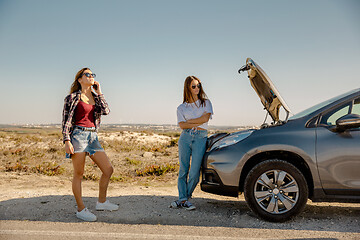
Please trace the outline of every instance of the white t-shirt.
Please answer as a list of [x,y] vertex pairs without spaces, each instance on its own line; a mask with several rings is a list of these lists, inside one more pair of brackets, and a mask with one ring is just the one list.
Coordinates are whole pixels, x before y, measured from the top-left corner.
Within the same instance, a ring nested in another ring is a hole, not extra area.
[[[213,114],[213,110],[211,102],[207,99],[202,107],[201,104],[200,100],[198,100],[194,103],[183,103],[178,106],[177,111],[177,121],[178,123],[182,122],[186,122],[187,120],[194,119],[201,117],[204,113],[211,113],[210,119]],[[197,127],[200,127],[198,128],[208,129],[208,122],[207,122],[203,124]]]

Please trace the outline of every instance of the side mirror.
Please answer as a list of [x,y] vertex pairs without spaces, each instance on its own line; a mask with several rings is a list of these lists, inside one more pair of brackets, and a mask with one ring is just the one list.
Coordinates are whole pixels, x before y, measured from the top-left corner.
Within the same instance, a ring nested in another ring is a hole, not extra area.
[[348,114],[340,118],[336,121],[336,126],[337,130],[341,131],[345,131],[347,129],[357,128],[360,127],[360,115],[356,114]]

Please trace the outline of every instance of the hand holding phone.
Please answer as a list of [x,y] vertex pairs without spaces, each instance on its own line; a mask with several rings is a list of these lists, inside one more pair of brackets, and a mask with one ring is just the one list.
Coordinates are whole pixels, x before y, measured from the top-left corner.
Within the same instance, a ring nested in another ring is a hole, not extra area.
[[99,82],[98,81],[94,81],[94,84],[92,85],[93,89],[95,92],[95,93],[99,95],[103,93],[101,93],[101,88]]

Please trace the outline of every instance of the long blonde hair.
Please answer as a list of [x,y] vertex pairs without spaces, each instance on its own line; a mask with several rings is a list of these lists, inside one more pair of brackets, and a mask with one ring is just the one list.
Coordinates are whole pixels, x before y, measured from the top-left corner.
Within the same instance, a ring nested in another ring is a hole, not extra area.
[[70,94],[75,92],[79,90],[81,90],[81,85],[78,80],[80,78],[81,78],[85,70],[90,70],[90,68],[85,67],[78,71],[75,77],[75,79],[71,86],[70,90]]
[[184,84],[183,103],[188,102],[193,102],[194,99],[193,99],[191,91],[191,83],[193,80],[197,80],[199,83],[201,87],[200,86],[198,97],[200,101],[200,106],[205,106],[205,100],[208,99],[207,96],[204,91],[200,79],[194,76],[188,76],[185,80]]

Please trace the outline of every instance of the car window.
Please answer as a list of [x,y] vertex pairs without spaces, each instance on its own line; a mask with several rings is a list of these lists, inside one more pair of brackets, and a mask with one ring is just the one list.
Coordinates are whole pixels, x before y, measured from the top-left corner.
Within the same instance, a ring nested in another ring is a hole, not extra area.
[[336,120],[337,120],[341,117],[347,115],[347,114],[352,113],[360,115],[360,98],[359,98],[354,101],[354,105],[353,105],[350,113],[350,107],[352,104],[352,102],[349,102],[329,112],[322,116],[321,123],[329,126],[332,126],[336,125]]
[[289,118],[289,120],[291,120],[303,117],[316,111],[324,107],[325,106],[330,104],[344,97],[354,93],[360,90],[360,89],[355,89],[351,91],[336,97],[332,98],[328,100],[318,104],[305,110],[301,112],[296,114]]
[[355,100],[354,103],[352,110],[352,111],[351,113],[360,115],[360,98],[359,98]]
[[345,115],[349,113],[350,105],[351,103],[349,102],[329,112],[322,116],[321,121],[320,123],[323,124],[330,126],[336,125],[336,120]]
[[336,120],[343,116],[347,115],[349,112],[349,106],[345,106],[329,116],[326,123],[328,125],[336,125]]

